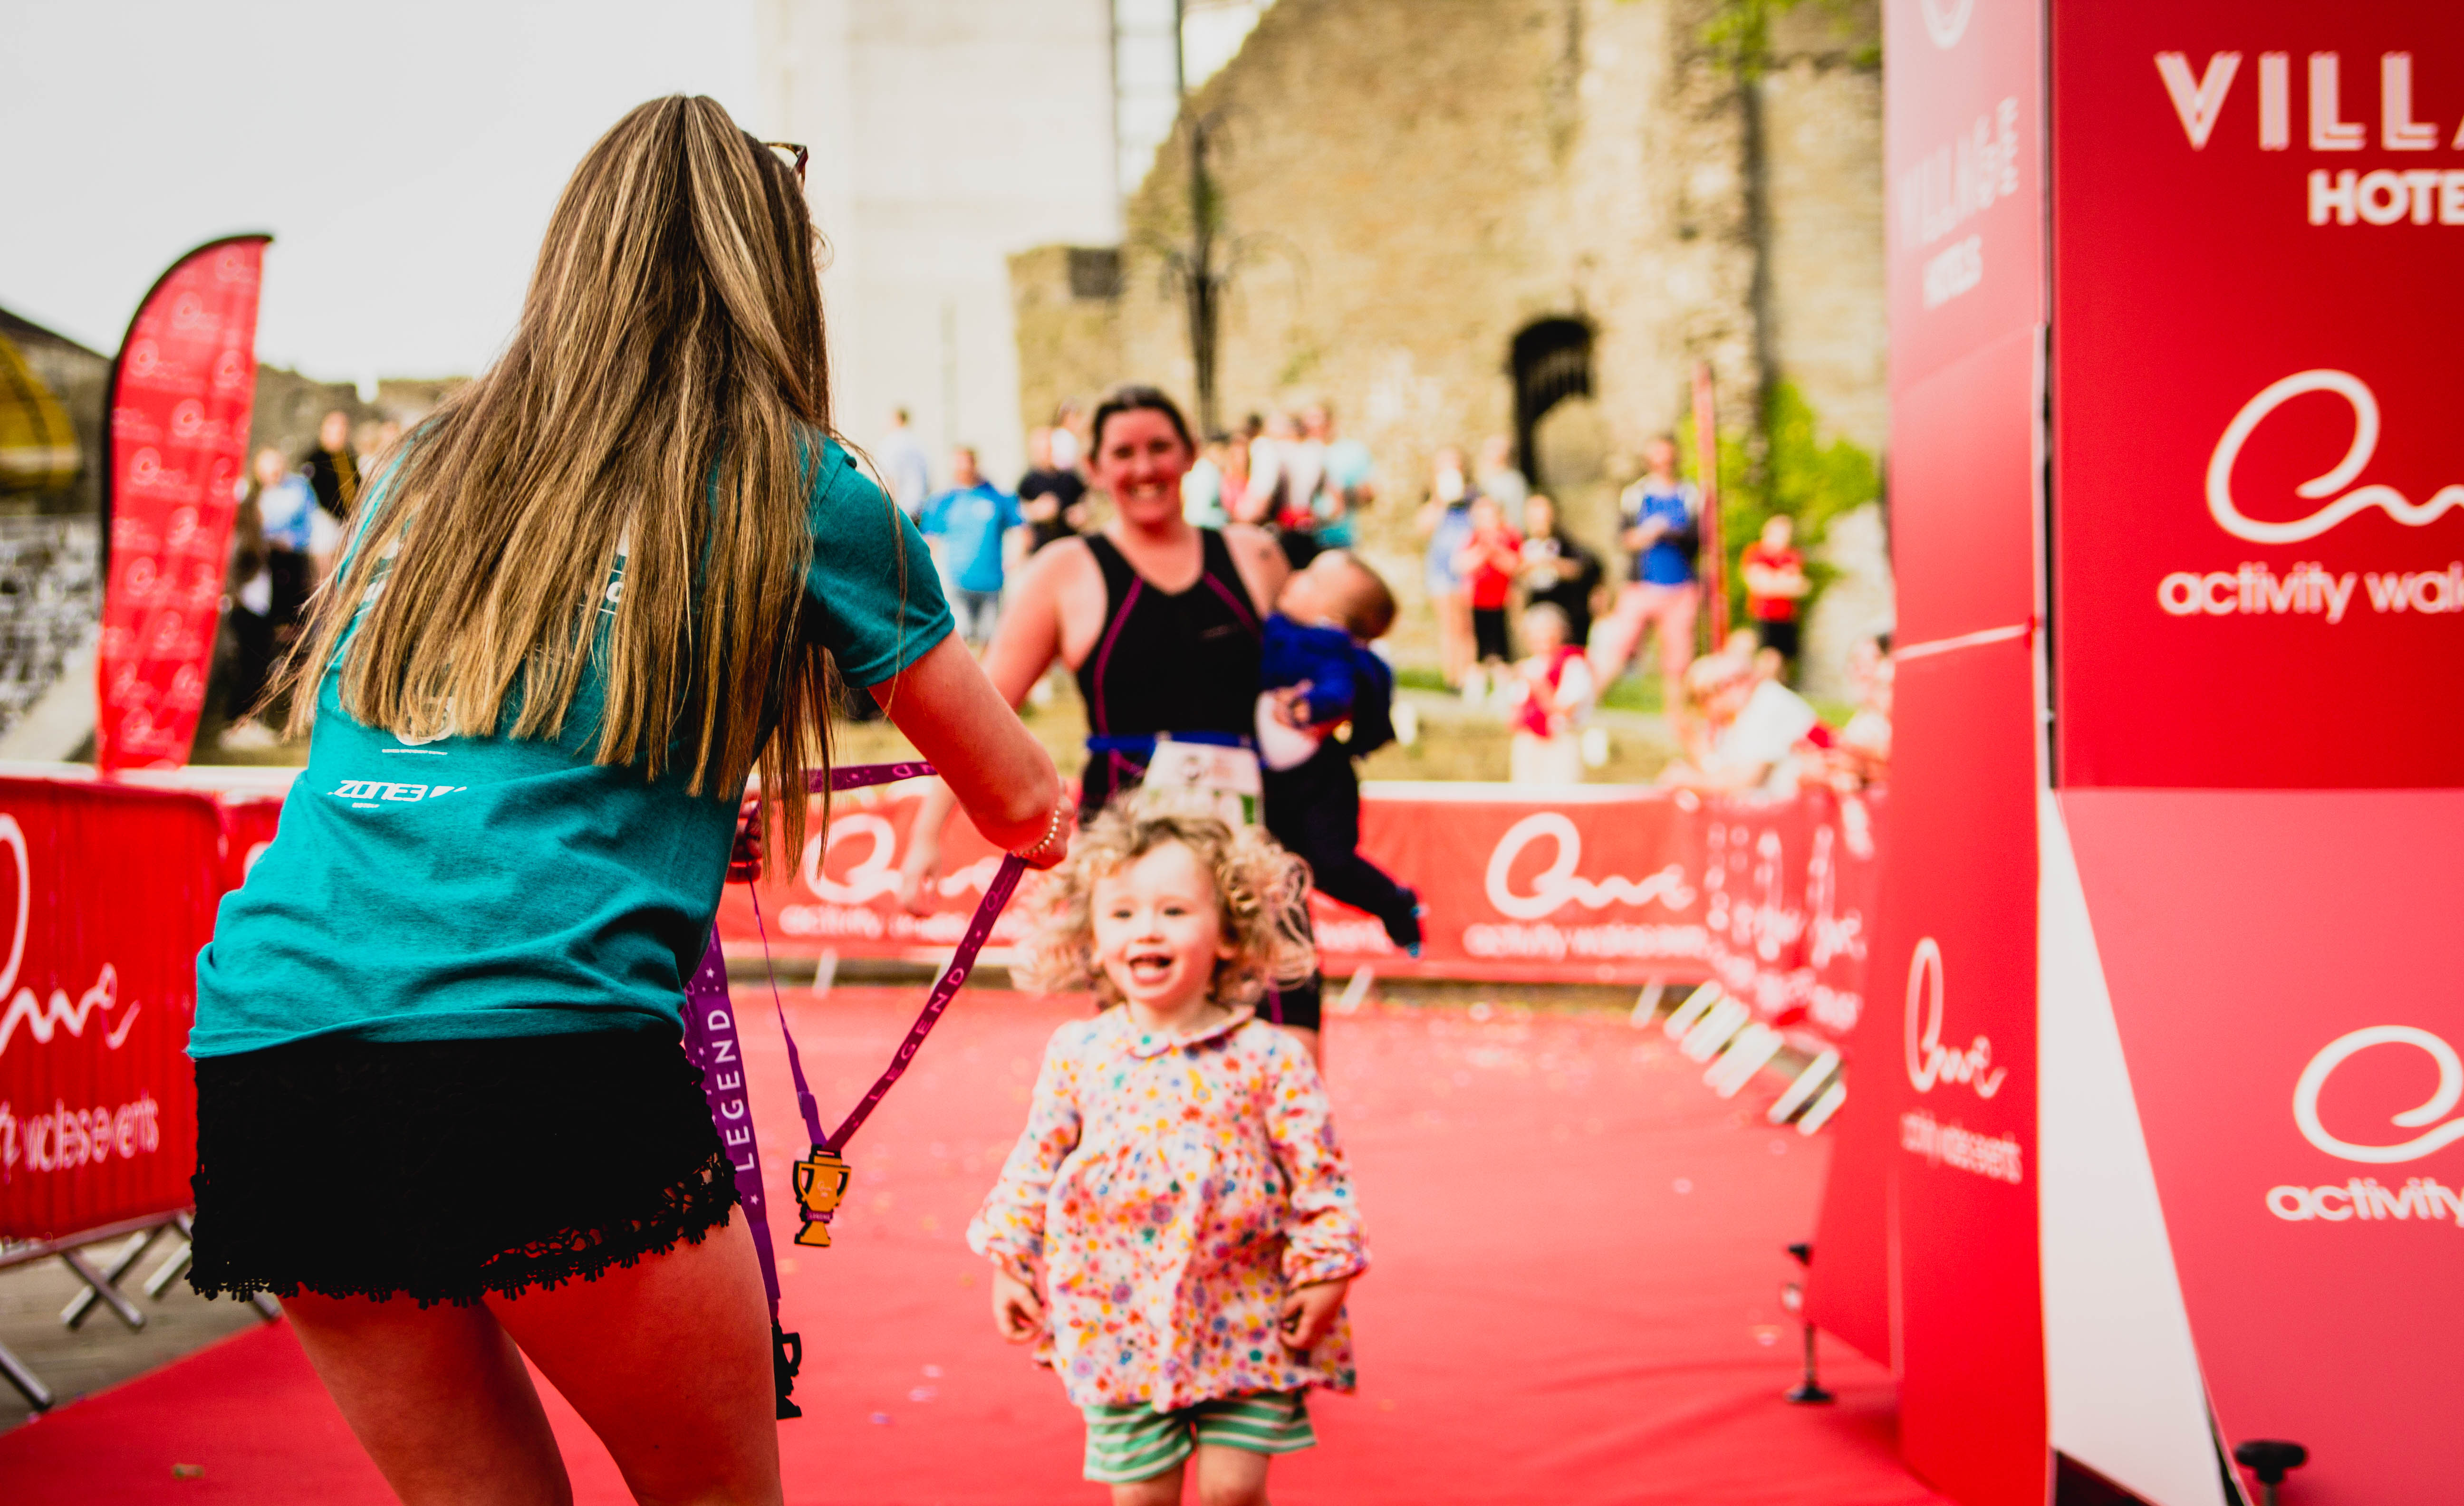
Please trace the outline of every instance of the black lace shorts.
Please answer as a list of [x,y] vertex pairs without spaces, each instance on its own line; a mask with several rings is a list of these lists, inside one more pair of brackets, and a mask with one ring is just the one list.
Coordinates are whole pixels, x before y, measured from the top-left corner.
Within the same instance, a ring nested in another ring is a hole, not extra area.
[[313,1292],[462,1303],[595,1276],[722,1227],[737,1200],[732,1168],[709,1117],[699,1074],[674,1037],[655,1032],[610,1032],[416,1043],[319,1038],[196,1062],[199,1124],[191,1284],[203,1295]]

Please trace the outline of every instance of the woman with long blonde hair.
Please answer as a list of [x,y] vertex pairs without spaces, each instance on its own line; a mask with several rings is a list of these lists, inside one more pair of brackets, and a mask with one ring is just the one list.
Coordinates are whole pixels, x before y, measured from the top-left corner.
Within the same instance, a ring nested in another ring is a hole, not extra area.
[[679,1040],[684,986],[708,939],[749,777],[783,803],[791,851],[802,846],[806,775],[828,764],[826,712],[837,676],[868,688],[994,840],[1047,866],[1066,851],[1068,815],[1053,767],[956,640],[922,540],[837,443],[830,420],[815,233],[802,191],[803,151],[757,142],[710,99],[674,97],[635,108],[588,152],[557,204],[517,328],[501,359],[410,437],[357,513],[354,536],[290,666],[294,731],[314,736],[275,840],[224,906],[199,963],[195,1030],[199,1105],[194,1283],[205,1293],[276,1292],[317,1371],[394,1490],[407,1502],[551,1502],[571,1494],[524,1355],[574,1404],[644,1501],[781,1499],[763,1292],[726,1156]]

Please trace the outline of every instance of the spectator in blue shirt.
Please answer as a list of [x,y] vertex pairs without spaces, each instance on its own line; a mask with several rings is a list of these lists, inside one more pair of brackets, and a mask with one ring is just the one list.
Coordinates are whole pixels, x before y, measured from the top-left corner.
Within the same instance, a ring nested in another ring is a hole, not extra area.
[[952,454],[952,487],[925,505],[919,526],[923,535],[940,544],[954,591],[951,603],[965,643],[979,648],[990,640],[998,620],[1000,597],[1004,581],[1004,542],[1008,532],[1025,525],[1019,500],[981,478],[976,450],[960,446]]
[[1676,476],[1677,448],[1672,437],[1663,434],[1652,440],[1646,449],[1647,474],[1627,490],[1620,500],[1623,526],[1619,540],[1629,558],[1628,575],[1611,616],[1597,626],[1591,653],[1595,684],[1604,689],[1615,682],[1649,630],[1657,629],[1667,708],[1682,705],[1683,680],[1693,656],[1693,638],[1700,592],[1695,558],[1699,549],[1702,502],[1696,487]]

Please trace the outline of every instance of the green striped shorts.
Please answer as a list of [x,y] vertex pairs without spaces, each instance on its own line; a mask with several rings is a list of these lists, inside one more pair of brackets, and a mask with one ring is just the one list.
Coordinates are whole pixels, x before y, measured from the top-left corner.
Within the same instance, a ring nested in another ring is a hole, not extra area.
[[1292,1452],[1316,1445],[1307,1410],[1304,1389],[1211,1398],[1178,1409],[1160,1412],[1146,1405],[1094,1406],[1084,1408],[1089,1432],[1084,1477],[1099,1484],[1126,1484],[1151,1479],[1183,1462],[1199,1443],[1270,1455]]

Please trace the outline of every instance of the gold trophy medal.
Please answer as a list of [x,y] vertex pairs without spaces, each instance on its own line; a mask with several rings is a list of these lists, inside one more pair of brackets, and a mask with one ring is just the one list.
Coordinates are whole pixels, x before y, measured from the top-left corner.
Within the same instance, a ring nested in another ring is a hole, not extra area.
[[803,1224],[794,1242],[806,1247],[828,1247],[831,1242],[827,1227],[847,1188],[851,1174],[849,1165],[836,1153],[817,1145],[808,1158],[793,1165],[793,1179]]

